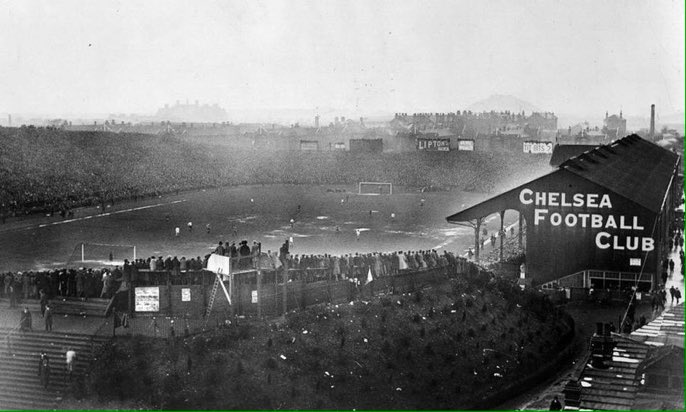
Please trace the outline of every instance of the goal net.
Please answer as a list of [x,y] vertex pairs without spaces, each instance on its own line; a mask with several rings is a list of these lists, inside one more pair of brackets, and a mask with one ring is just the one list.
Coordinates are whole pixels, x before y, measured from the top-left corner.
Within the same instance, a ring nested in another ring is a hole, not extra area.
[[117,245],[109,244],[87,243],[83,242],[76,245],[71,255],[67,264],[70,265],[76,264],[83,265],[106,265],[119,266],[123,265],[125,259],[132,261],[136,259],[136,247],[132,245]]
[[358,194],[363,195],[392,195],[392,183],[378,182],[360,182],[358,186]]

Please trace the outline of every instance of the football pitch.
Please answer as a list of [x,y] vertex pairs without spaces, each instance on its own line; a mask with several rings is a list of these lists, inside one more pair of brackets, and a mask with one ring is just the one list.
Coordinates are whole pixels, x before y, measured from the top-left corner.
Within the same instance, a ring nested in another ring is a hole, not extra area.
[[[473,229],[446,223],[445,217],[488,197],[484,194],[457,191],[422,193],[394,186],[392,195],[357,195],[357,186],[257,185],[202,190],[134,202],[117,203],[103,213],[95,208],[77,210],[74,217],[69,219],[42,216],[26,218],[0,226],[0,271],[37,270],[79,265],[81,257],[80,243],[136,246],[137,258],[164,255],[195,257],[209,254],[219,242],[247,240],[250,245],[255,240],[262,243],[262,250],[276,252],[285,239],[293,238],[292,254],[341,254],[431,249],[448,250],[461,255],[473,244]],[[130,249],[101,247],[97,251],[89,250],[86,259],[106,261],[110,250],[116,262],[131,257]],[[499,216],[491,215],[487,224],[489,232],[499,229]],[[509,224],[515,221],[517,214],[509,210],[504,221]],[[192,221],[192,231],[187,225]]]

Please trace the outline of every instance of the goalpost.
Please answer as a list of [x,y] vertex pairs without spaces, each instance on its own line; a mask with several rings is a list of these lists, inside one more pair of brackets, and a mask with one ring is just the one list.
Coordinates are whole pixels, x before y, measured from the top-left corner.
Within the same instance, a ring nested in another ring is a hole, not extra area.
[[108,265],[123,265],[124,260],[134,261],[137,257],[136,249],[136,245],[125,245],[105,244],[82,242],[76,245],[69,260],[68,264],[75,262]]
[[393,191],[392,183],[384,182],[359,182],[358,187],[358,195],[380,195],[384,194],[388,195],[392,195]]

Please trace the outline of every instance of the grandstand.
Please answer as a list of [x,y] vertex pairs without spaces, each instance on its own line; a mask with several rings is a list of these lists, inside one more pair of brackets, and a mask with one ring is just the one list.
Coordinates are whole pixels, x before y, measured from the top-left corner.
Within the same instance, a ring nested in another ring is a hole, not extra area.
[[435,185],[485,193],[502,189],[547,170],[547,157],[529,156],[519,153],[447,152],[435,153],[376,153],[271,151],[237,150],[209,144],[193,144],[172,136],[94,132],[77,132],[29,127],[18,129],[0,129],[2,148],[0,152],[0,197],[4,200],[0,208],[0,216],[16,216],[33,213],[56,214],[78,207],[102,205],[181,191],[212,187],[271,183],[316,185],[337,184],[356,184],[361,181],[391,182],[400,186],[424,186]]

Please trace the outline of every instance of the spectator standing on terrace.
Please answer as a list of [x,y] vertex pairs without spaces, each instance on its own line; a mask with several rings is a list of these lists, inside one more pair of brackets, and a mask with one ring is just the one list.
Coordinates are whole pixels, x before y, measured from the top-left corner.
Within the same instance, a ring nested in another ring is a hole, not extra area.
[[210,223],[207,223],[205,227],[206,227],[206,233],[209,234],[211,232],[211,228]]
[[32,330],[32,317],[28,307],[25,307],[21,314],[20,321],[20,330],[24,331],[28,330]]
[[5,295],[9,295],[9,288],[13,281],[13,276],[11,273],[7,273],[4,277],[4,293]]
[[218,245],[215,249],[214,253],[223,256],[225,253],[225,249],[222,241],[220,241]]
[[8,286],[7,292],[9,296],[10,306],[10,308],[16,308],[17,304],[17,302],[14,283],[11,279],[10,282]]
[[193,228],[193,224],[190,220],[187,224],[188,230],[190,232],[192,232]]
[[108,288],[111,276],[108,271],[104,271],[102,275],[102,284],[103,284],[100,296],[100,298],[103,298],[107,296],[108,292]]
[[84,287],[85,275],[82,269],[82,267],[77,273],[75,277],[76,287],[76,296],[80,298],[81,298],[85,297],[84,292]]
[[73,373],[74,365],[74,361],[76,358],[76,352],[70,347],[69,347],[65,354],[66,362],[66,369],[68,377],[71,381],[71,379]]
[[[21,281],[22,281],[22,285],[23,299],[27,300],[29,296],[31,284],[30,286],[30,272],[28,272],[23,274]],[[672,269],[673,267],[673,261],[670,260],[671,264]]]
[[250,247],[247,244],[247,240],[243,240],[239,249],[239,255],[240,259],[238,263],[238,268],[248,268],[251,264],[251,260],[249,257],[251,253]]
[[44,314],[45,328],[46,331],[52,331],[53,323],[52,311],[50,307],[46,306]]
[[44,316],[45,312],[48,302],[48,296],[44,289],[41,289],[39,293],[40,297],[40,305],[41,315]]
[[42,386],[47,389],[49,384],[50,374],[50,361],[48,356],[46,352],[41,352],[39,360],[38,375]]
[[288,258],[289,252],[289,241],[287,238],[284,243],[282,245],[279,251],[280,252],[279,257],[282,264],[286,264],[285,263]]
[[180,233],[180,229],[179,227],[175,227],[175,236],[178,237],[179,237]]
[[562,410],[562,406],[556,395],[551,402],[550,407],[549,409],[552,411],[557,411]]
[[180,271],[180,263],[177,257],[175,255],[171,261],[171,275],[173,280],[174,280],[177,285],[180,279],[181,272]]

